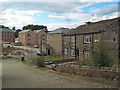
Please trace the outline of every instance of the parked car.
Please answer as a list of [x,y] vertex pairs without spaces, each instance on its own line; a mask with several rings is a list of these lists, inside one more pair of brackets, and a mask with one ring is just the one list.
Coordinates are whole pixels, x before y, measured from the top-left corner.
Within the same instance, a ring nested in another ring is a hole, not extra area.
[[42,52],[37,52],[37,55],[40,56],[46,56],[46,54]]
[[39,48],[39,46],[35,45],[34,44],[34,48]]
[[6,44],[10,44],[10,42],[6,42]]

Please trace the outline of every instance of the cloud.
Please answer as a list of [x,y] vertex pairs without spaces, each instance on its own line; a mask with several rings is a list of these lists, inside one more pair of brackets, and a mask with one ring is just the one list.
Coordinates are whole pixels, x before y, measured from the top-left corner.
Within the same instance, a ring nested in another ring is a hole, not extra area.
[[48,30],[52,31],[58,28],[62,27],[69,28],[73,28],[74,27],[75,29],[76,25],[77,24],[73,24],[61,23],[51,23],[47,24],[43,24],[47,26]]
[[14,26],[18,27],[18,28],[28,24],[33,23],[35,22],[32,16],[26,16],[29,15],[33,15],[33,12],[34,14],[39,12],[35,11],[35,12],[32,11],[24,12],[25,11],[20,11],[9,9],[5,11],[3,15],[2,13],[0,19],[1,24],[4,24],[6,26],[10,26],[8,27]]
[[93,9],[91,12],[95,13],[100,16],[106,15],[116,12],[118,12],[118,4],[114,4],[110,5],[107,5],[101,8],[97,9]]
[[64,16],[60,16],[52,15],[48,15],[48,17],[57,18],[67,18]]
[[[92,1],[88,0],[18,0],[14,1],[15,2],[119,2],[119,0],[90,0]],[[3,2],[13,2],[12,0],[0,0]]]
[[55,18],[61,18],[65,20],[66,22],[70,22],[72,20],[67,16],[60,16],[52,15],[48,15],[48,17]]
[[80,11],[76,9],[79,7],[79,9],[90,5],[94,3],[88,2],[58,2],[60,3],[56,2],[17,2],[9,3],[11,2],[7,3],[3,2],[2,5],[2,11],[6,11],[4,10],[9,9],[19,10],[20,12],[20,10],[24,11],[31,10],[37,10],[41,12],[48,13],[53,13],[60,14],[74,12],[80,12]]
[[[91,13],[84,14],[81,9],[85,7],[87,7],[96,3],[97,2],[85,2],[82,0],[80,1],[82,2],[58,2],[60,3],[56,2],[22,2],[3,2],[2,5],[2,12],[0,12],[0,23],[5,25],[8,26],[17,26],[15,27],[20,28],[28,24],[33,24],[37,22],[34,18],[35,13],[37,16],[42,16],[41,12],[42,13],[49,13],[48,17],[53,18],[59,18],[63,20],[63,23],[57,23],[59,22],[53,23],[48,23],[50,24],[43,23],[44,26],[45,24],[48,28],[48,30],[53,30],[60,27],[74,28],[80,25],[84,24],[84,22],[91,21],[97,21],[101,20],[110,19],[116,17],[117,17],[117,6],[115,5],[108,5],[102,8],[99,8],[97,9],[93,7],[91,12],[94,13],[95,13],[93,17]],[[72,20],[76,20],[76,22],[72,22]],[[112,0],[105,0],[108,1],[114,1]],[[51,22],[53,22],[53,19],[51,19]]]

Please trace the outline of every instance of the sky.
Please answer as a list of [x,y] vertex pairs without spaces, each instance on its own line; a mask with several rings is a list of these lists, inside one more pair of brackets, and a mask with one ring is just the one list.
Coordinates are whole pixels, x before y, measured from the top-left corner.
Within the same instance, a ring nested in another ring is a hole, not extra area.
[[18,29],[22,29],[23,26],[30,24],[39,25],[43,25],[47,26],[48,30],[51,31],[61,27],[68,28],[76,28],[77,26],[85,24],[85,22],[91,21],[92,22],[96,22],[102,20],[110,19],[118,17],[118,0],[92,0],[92,2],[89,1],[91,0],[76,0],[72,1],[68,0],[60,0],[62,1],[54,0],[16,0],[1,0],[0,7],[0,25],[4,25],[9,27],[11,28],[15,26],[17,30]]

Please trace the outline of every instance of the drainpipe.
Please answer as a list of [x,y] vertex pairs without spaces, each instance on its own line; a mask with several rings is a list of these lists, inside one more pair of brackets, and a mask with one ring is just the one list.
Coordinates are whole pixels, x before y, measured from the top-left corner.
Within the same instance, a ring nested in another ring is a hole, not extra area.
[[[120,31],[119,29],[118,31],[118,54],[119,64],[120,66]],[[118,23],[118,28],[120,29],[120,25],[119,27],[120,23],[120,19]]]
[[62,49],[63,61],[64,59],[64,37],[62,32]]
[[76,33],[74,34],[75,38],[75,61],[77,57],[76,52]]
[[92,43],[92,53],[93,51],[94,46],[93,48],[94,45],[94,39],[93,35],[95,34],[92,34],[92,39],[91,37],[92,41],[91,39]]

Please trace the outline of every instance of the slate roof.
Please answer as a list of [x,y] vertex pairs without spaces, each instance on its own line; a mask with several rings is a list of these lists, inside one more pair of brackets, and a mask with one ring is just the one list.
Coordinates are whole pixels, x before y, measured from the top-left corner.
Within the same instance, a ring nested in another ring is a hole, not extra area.
[[58,29],[53,30],[55,31],[49,32],[50,34],[61,33],[65,33],[71,30],[68,28],[56,28]]
[[5,32],[15,32],[9,29],[0,28],[0,31]]
[[120,21],[120,17],[118,18],[117,18],[106,20],[95,22],[93,22],[89,24],[81,25],[74,29],[73,29],[65,34],[63,35],[71,35],[76,33],[77,34],[82,34],[89,33],[100,32],[100,30],[104,30],[105,27],[106,29],[106,27],[111,25],[112,24],[117,22],[117,24],[119,19]]
[[34,30],[35,33],[39,33],[37,32],[41,31],[43,30]]
[[30,30],[32,29],[26,29],[28,30],[23,30],[18,33],[25,33],[29,31]]
[[43,44],[43,46],[47,49],[51,49],[52,47],[51,46],[47,44]]

